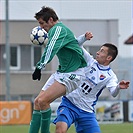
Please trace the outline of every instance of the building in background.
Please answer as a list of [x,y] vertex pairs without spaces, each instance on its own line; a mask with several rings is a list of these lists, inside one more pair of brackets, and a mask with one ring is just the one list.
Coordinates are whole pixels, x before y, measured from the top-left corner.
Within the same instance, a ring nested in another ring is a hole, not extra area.
[[[56,10],[61,21],[69,27],[74,33],[77,36],[86,32],[87,31],[91,31],[95,37],[90,41],[88,41],[84,44],[87,50],[95,57],[96,52],[103,43],[108,42],[115,43],[118,47],[119,51],[119,55],[115,61],[110,65],[114,70],[118,76],[118,80],[125,79],[133,81],[132,66],[132,60],[133,55],[131,51],[133,50],[133,45],[131,46],[124,45],[125,39],[128,35],[132,34],[132,30],[131,5],[131,1],[124,1],[118,2],[114,0],[110,1],[88,1],[84,2],[80,1],[58,1],[54,2],[46,0],[47,1],[38,1],[40,2],[34,0],[30,1],[17,1],[9,0],[9,13],[10,49],[10,78],[11,82],[10,86],[11,100],[33,100],[35,96],[39,93],[43,85],[51,74],[55,71],[58,65],[56,56],[53,61],[47,65],[46,69],[43,72],[41,81],[33,81],[31,77],[34,70],[35,66],[41,55],[43,51],[44,47],[34,46],[30,41],[29,36],[32,29],[33,28],[38,25],[38,24],[34,18],[34,14],[44,5],[50,6]],[[0,100],[5,100],[6,90],[5,76],[6,72],[5,65],[6,60],[5,45],[5,1],[1,0],[1,5],[0,20],[1,18],[0,27],[1,31],[0,32],[0,87],[1,92],[0,95]],[[128,90],[121,92],[116,99],[120,99],[125,100],[132,99],[132,94],[133,85],[132,81],[130,87]],[[110,96],[108,91],[106,90],[100,98],[103,99],[112,99]]]
[[125,44],[130,45],[128,44],[133,44],[133,35],[129,37],[125,42]]

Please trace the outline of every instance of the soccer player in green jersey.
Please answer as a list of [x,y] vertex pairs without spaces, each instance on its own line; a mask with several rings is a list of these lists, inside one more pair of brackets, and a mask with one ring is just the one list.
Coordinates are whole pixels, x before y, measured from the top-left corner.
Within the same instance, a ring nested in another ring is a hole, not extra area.
[[40,80],[41,78],[41,71],[46,65],[48,63],[52,60],[55,55],[57,55],[59,62],[58,70],[53,74],[50,77],[43,87],[39,94],[34,101],[34,108],[32,116],[32,120],[31,120],[29,133],[38,133],[41,126],[41,133],[49,133],[49,129],[50,123],[51,114],[50,103],[54,101],[57,98],[71,92],[75,89],[78,88],[79,84],[84,76],[84,69],[87,65],[87,64],[83,56],[83,52],[81,48],[78,46],[78,42],[75,37],[71,30],[64,25],[64,24],[60,22],[58,17],[54,10],[52,8],[48,7],[43,7],[40,11],[35,14],[35,17],[39,23],[41,27],[42,28],[48,32],[48,36],[49,40],[47,44],[43,54],[39,62],[37,63],[36,68],[32,76],[33,80]]

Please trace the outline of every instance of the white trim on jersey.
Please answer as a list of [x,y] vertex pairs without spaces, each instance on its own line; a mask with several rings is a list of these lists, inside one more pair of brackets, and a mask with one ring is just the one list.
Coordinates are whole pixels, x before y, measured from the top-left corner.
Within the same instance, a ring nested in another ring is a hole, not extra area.
[[44,66],[45,68],[45,66],[49,60],[53,49],[56,42],[61,32],[62,27],[58,26],[57,27],[53,36],[48,47],[45,57],[43,63],[39,64],[41,65],[37,67],[40,69],[43,68]]

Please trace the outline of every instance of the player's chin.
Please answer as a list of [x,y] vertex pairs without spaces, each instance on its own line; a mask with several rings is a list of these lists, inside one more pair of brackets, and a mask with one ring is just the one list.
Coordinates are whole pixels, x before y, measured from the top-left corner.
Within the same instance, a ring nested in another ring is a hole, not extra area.
[[98,62],[98,56],[97,56],[95,58]]

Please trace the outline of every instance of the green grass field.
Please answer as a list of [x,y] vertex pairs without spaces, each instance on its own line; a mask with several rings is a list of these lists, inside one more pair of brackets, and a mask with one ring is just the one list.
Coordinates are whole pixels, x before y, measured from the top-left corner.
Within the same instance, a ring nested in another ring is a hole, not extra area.
[[[120,124],[100,124],[101,129],[102,133],[133,133],[133,123],[124,123]],[[28,133],[29,126],[27,125],[14,125],[10,126],[0,126],[0,133]],[[68,133],[75,133],[75,129],[73,125],[72,125],[68,131]],[[51,133],[54,133],[55,129],[55,127],[52,123],[51,125]]]

